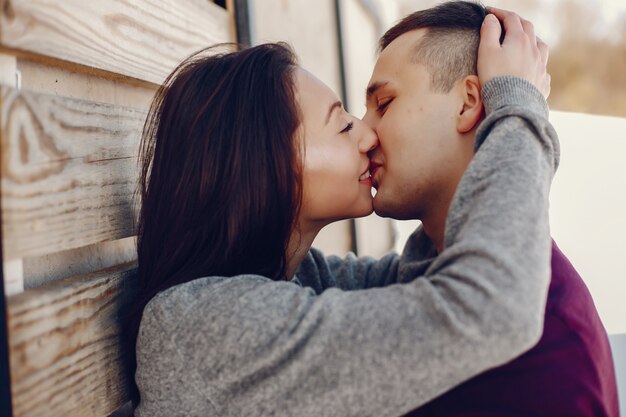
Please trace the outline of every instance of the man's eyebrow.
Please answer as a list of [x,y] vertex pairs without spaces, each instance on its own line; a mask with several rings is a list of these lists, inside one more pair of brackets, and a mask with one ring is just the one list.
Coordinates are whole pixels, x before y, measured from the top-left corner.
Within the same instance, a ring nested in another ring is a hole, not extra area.
[[326,118],[325,125],[327,125],[329,121],[333,111],[337,108],[341,108],[342,106],[342,105],[341,101],[335,101],[330,107],[327,114]]
[[369,100],[374,93],[380,88],[388,84],[388,81],[384,82],[374,82],[367,87],[366,92],[366,100]]

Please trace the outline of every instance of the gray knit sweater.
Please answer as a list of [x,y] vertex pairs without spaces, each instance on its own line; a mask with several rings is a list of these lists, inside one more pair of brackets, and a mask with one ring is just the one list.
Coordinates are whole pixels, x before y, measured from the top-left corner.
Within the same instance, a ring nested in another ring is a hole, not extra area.
[[548,221],[548,193],[559,159],[558,137],[549,123],[546,101],[530,83],[515,77],[500,77],[485,84],[482,93],[487,116],[476,134],[476,152],[456,192],[447,219],[444,252],[437,254],[428,238],[418,229],[409,240],[402,255],[390,254],[381,259],[324,257],[319,251],[310,251],[291,282],[277,282],[261,276],[205,277],[167,289],[153,298],[144,310],[137,342],[138,369],[135,376],[141,395],[136,417],[213,416],[400,416],[479,373],[515,358],[539,340],[550,273],[550,241]]

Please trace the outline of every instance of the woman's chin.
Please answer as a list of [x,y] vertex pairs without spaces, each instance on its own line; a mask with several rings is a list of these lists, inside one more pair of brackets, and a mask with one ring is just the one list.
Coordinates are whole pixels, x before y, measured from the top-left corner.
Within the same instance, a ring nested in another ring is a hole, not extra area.
[[323,216],[318,216],[316,220],[329,224],[338,221],[347,220],[355,218],[359,218],[368,216],[374,212],[373,198],[369,197],[370,198],[360,198],[356,201],[349,203],[343,202],[341,208],[336,206],[334,210],[326,211]]
[[368,216],[373,213],[374,210],[373,205],[373,201],[369,201],[369,204],[364,204],[359,207],[355,207],[356,210],[348,217],[351,218],[357,218],[364,217]]
[[374,212],[373,206],[370,205],[369,207],[354,207],[349,211],[338,214],[336,216],[332,216],[325,218],[325,223],[328,224],[333,223],[339,221],[348,220],[356,218],[360,218],[368,216]]

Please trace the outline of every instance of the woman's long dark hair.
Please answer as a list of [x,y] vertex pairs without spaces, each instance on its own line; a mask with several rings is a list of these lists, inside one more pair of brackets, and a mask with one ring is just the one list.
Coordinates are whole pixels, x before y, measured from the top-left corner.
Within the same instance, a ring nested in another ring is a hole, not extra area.
[[287,44],[262,44],[242,51],[207,56],[203,53],[194,54],[178,66],[156,93],[144,126],[139,155],[140,175],[138,193],[141,199],[138,220],[138,292],[131,306],[125,336],[131,350],[128,366],[132,377],[136,368],[135,349],[139,325],[144,307],[159,291],[204,276],[232,276],[246,273],[263,275],[277,280],[285,279],[287,243],[301,203],[301,170],[299,145],[295,138],[300,118],[295,96],[293,73],[297,60]]

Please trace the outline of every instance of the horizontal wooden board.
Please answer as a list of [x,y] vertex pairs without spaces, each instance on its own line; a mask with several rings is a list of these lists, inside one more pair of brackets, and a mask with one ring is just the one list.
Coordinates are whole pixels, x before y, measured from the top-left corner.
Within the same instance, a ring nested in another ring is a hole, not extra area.
[[136,189],[138,145],[146,113],[142,110],[126,107],[14,90],[4,87],[1,92],[0,138],[2,149],[1,175],[3,238],[4,260],[48,254],[109,240],[124,238],[133,235],[133,212],[131,197]]
[[20,74],[21,88],[28,91],[72,98],[121,105],[131,107],[147,109],[158,87],[151,83],[143,82],[142,85],[126,82],[129,79],[121,80],[113,80],[82,72],[78,72],[59,67],[44,64],[25,59],[17,59],[17,69]]
[[37,257],[30,257],[22,259],[23,281],[23,289],[27,290],[52,283],[72,276],[85,274],[104,269],[116,265],[134,261],[137,259],[136,242],[136,236],[123,239],[103,242],[78,248]]
[[123,364],[123,350],[119,339],[121,314],[136,286],[135,263],[129,263],[96,273],[69,278],[49,286],[36,288],[8,298],[7,305],[12,401],[15,416],[60,416],[103,417],[115,411],[130,399],[129,380]]
[[234,41],[232,14],[207,0],[118,0],[96,1],[74,0],[53,1],[47,0],[5,0],[0,2],[4,7],[0,8],[0,45],[38,55],[58,59],[160,84],[182,59],[195,51],[217,43]]

